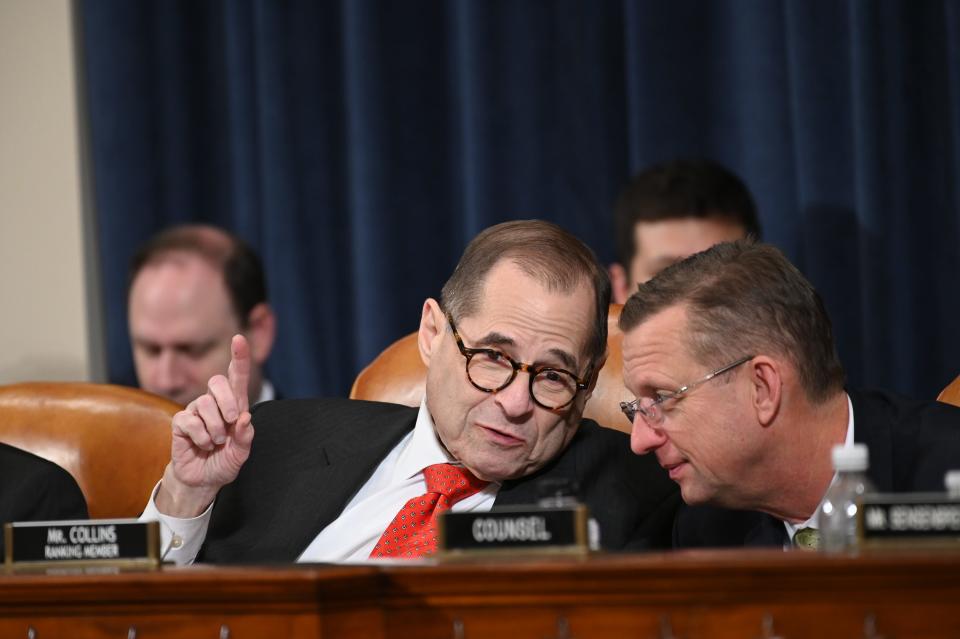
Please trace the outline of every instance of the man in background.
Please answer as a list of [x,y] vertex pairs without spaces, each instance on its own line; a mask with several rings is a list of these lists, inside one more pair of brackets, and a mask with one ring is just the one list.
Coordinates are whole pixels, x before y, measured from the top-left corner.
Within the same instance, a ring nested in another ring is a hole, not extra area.
[[141,247],[132,260],[128,294],[129,329],[137,378],[141,388],[184,405],[207,392],[207,381],[215,375],[226,373],[230,360],[230,342],[233,334],[242,333],[251,345],[251,367],[248,391],[252,404],[274,398],[275,390],[264,377],[262,368],[272,350],[276,327],[275,316],[267,300],[266,284],[260,259],[245,242],[221,229],[203,225],[182,225],[163,231]]
[[735,174],[715,162],[701,159],[679,159],[650,167],[636,175],[622,190],[615,208],[615,239],[619,263],[612,264],[610,271],[614,302],[623,304],[639,284],[648,280],[665,267],[717,243],[751,236],[759,238],[760,230],[755,204],[746,186]]

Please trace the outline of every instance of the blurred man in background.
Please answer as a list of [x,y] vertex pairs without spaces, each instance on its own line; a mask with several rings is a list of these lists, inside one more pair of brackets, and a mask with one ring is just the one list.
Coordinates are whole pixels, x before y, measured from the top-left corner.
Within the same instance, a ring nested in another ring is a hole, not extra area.
[[266,284],[260,259],[245,242],[221,229],[202,225],[182,225],[163,231],[140,248],[131,264],[128,304],[129,329],[137,377],[141,388],[185,405],[207,391],[207,381],[214,375],[226,373],[230,360],[230,340],[237,332],[246,336],[251,348],[251,370],[249,385],[251,404],[275,398],[274,388],[263,376],[263,367],[273,346],[276,327],[275,316],[267,300]]
[[615,209],[615,239],[619,261],[610,267],[614,302],[623,304],[639,284],[648,280],[665,267],[717,243],[751,236],[759,238],[760,228],[753,199],[744,183],[734,174],[715,162],[701,159],[679,159],[650,167],[637,174],[621,191]]

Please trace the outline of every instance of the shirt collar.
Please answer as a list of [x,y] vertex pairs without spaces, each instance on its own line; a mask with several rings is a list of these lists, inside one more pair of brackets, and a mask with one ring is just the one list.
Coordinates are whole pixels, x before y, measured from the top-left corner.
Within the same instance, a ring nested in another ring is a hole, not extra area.
[[259,396],[254,404],[275,399],[275,389],[269,380],[263,379],[261,386],[261,390]]
[[393,480],[402,480],[411,478],[421,472],[425,467],[440,463],[458,463],[443,447],[436,433],[436,427],[423,399],[420,406],[412,436],[403,443],[393,474]]

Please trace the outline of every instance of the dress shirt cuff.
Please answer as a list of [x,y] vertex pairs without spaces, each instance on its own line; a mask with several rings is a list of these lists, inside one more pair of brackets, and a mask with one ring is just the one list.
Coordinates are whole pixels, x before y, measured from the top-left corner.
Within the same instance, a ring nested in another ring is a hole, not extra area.
[[193,563],[205,538],[212,510],[213,503],[202,513],[196,517],[184,519],[165,515],[158,511],[155,500],[160,483],[158,482],[151,494],[149,501],[139,519],[141,521],[156,521],[160,522],[161,558],[163,562],[171,562],[177,565],[187,565]]

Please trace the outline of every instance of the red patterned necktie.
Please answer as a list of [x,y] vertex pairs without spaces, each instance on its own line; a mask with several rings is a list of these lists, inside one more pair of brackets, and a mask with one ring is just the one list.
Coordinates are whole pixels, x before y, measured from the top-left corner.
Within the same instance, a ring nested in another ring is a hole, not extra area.
[[440,514],[449,509],[457,502],[482,490],[489,483],[478,479],[465,467],[445,463],[427,466],[423,471],[428,493],[409,500],[392,520],[370,554],[370,558],[416,558],[435,552],[437,548],[436,522]]

